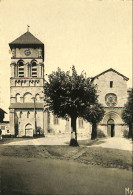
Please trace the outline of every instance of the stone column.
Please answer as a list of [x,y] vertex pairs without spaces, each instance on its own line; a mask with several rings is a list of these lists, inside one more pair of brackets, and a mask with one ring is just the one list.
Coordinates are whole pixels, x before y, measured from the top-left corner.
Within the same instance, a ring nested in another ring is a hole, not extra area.
[[30,62],[28,66],[29,73],[28,77],[32,77],[31,71],[32,73],[31,68],[32,66]]
[[41,63],[37,64],[37,77],[41,77],[41,64],[39,64]]
[[16,64],[17,63],[13,62],[10,64],[11,70],[11,77],[15,77],[16,75]]
[[27,63],[24,63],[24,77],[27,77]]
[[45,64],[41,63],[41,77],[44,78],[44,65]]
[[14,76],[18,77],[18,64],[16,64],[15,73],[16,75]]
[[17,64],[15,62],[14,67],[14,77],[17,77]]
[[25,74],[24,72],[24,77],[28,77],[28,63],[25,63],[24,68]]
[[30,77],[30,63],[28,61],[27,66],[27,77]]

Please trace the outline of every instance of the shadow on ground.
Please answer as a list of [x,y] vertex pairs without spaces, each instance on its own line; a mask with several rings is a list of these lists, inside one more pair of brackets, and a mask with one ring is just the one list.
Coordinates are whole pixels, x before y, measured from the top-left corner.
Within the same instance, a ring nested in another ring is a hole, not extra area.
[[[105,143],[105,141],[101,139],[102,140],[98,139],[94,140],[84,139],[86,140],[78,140],[78,144],[81,146],[86,146],[99,145],[103,143]],[[69,145],[70,142],[64,142]]]
[[44,145],[36,146],[24,146],[14,145],[16,146],[1,145],[0,150],[0,157],[7,157],[24,158],[28,159],[29,158],[40,159],[44,160],[45,159],[54,159],[71,161],[75,161],[81,163],[88,164],[105,167],[110,168],[115,168],[131,170],[133,166],[132,163],[132,152],[130,151],[125,151],[117,149],[106,148],[96,147],[86,147],[82,146],[76,147],[71,147],[67,145],[65,146],[42,146]]

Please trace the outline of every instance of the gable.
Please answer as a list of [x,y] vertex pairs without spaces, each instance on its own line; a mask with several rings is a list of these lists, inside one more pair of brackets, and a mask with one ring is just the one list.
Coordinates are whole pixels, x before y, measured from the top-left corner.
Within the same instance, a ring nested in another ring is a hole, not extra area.
[[96,80],[95,79],[105,75],[106,74],[110,73],[114,73],[116,75],[123,77],[124,80],[128,81],[130,79],[128,78],[122,74],[111,68],[99,74],[92,78],[92,81]]

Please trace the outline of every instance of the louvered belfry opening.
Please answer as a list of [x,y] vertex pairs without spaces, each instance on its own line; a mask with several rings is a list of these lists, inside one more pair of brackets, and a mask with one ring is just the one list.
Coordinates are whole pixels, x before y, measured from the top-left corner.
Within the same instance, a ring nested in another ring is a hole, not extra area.
[[35,61],[33,62],[32,63],[32,77],[37,77],[37,65]]
[[24,65],[23,61],[19,61],[18,64],[18,77],[24,77]]

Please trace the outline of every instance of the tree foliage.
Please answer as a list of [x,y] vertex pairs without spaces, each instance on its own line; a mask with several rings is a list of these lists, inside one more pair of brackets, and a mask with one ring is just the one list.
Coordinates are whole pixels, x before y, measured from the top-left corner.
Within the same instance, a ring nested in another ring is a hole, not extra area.
[[70,71],[65,72],[58,68],[57,71],[51,72],[53,73],[48,76],[48,81],[45,81],[44,90],[45,94],[46,108],[53,112],[53,113],[59,117],[67,118],[70,117],[71,119],[71,123],[72,135],[74,131],[75,136],[73,139],[77,140],[76,125],[76,121],[77,117],[83,117],[86,107],[90,108],[97,100],[96,86],[92,83],[90,78],[86,78],[86,74],[82,72],[80,75],[78,75],[74,65],[73,67],[72,65],[72,72],[70,75]]
[[91,139],[93,139],[97,138],[97,125],[103,118],[105,112],[103,107],[102,104],[98,103],[98,100],[95,104],[90,107],[86,107],[85,112],[84,118],[89,122],[92,124],[92,130]]
[[97,102],[95,104],[90,107],[87,107],[86,109],[84,118],[89,122],[92,124],[95,123],[99,123],[103,118],[105,112],[103,107],[102,104],[101,104]]
[[48,76],[49,81],[47,82],[46,80],[44,88],[45,92],[45,100],[49,109],[50,110],[59,117],[68,118],[66,117],[71,117],[75,116],[76,118],[82,115],[87,105],[89,107],[93,104],[94,104],[97,98],[96,92],[96,88],[91,82],[90,78],[86,78],[85,74],[82,72],[79,76],[77,73],[74,66],[72,68],[72,76],[68,70],[66,73],[59,68],[54,72]]
[[129,127],[129,137],[132,137],[133,139],[133,87],[130,91],[129,89],[129,93],[127,103],[126,103],[122,113],[122,118],[124,121]]

